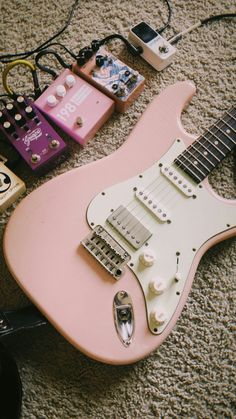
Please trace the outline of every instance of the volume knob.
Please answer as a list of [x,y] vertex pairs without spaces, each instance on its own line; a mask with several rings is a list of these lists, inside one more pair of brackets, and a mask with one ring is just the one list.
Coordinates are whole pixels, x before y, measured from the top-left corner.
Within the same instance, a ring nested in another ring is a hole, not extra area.
[[152,293],[158,295],[162,294],[166,288],[165,283],[161,278],[157,278],[153,280],[149,283],[149,288]]
[[155,263],[156,259],[155,252],[150,249],[149,249],[142,252],[139,257],[139,260],[144,266],[149,267],[153,265]]

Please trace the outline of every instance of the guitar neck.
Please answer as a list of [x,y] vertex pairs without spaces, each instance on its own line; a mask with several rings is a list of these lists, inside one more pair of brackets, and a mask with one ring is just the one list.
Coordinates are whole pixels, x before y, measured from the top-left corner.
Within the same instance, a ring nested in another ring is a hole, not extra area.
[[236,144],[236,108],[233,108],[225,112],[224,116],[207,130],[181,154],[175,159],[174,163],[180,167],[185,172],[197,183],[199,183],[204,180],[221,161],[232,151]]

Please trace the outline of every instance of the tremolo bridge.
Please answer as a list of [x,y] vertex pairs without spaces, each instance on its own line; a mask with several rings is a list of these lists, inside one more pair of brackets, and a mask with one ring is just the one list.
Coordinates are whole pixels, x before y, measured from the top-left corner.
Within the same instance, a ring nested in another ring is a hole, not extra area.
[[113,238],[103,227],[98,225],[94,229],[81,243],[96,260],[116,279],[119,279],[123,273],[125,265],[128,263],[131,258],[124,248],[115,240]]

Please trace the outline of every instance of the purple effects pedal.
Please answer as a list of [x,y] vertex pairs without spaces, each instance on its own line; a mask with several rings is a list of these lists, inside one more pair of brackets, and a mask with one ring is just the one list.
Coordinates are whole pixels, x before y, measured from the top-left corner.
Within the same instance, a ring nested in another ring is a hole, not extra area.
[[31,100],[20,95],[15,101],[7,104],[4,109],[0,111],[0,129],[10,143],[11,143],[34,172],[41,175],[56,165],[55,164],[61,161],[67,146],[61,138],[47,121]]
[[69,69],[65,69],[35,102],[35,105],[76,141],[83,145],[94,136],[98,130],[108,119],[114,111],[114,101],[82,79],[78,76],[72,73]]

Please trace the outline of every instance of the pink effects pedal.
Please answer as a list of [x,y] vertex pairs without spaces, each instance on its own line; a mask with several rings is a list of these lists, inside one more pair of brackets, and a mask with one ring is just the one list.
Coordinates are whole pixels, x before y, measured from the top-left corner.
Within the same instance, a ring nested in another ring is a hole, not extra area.
[[80,65],[77,63],[73,64],[73,71],[85,79],[114,100],[116,104],[116,110],[123,113],[134,101],[143,90],[145,80],[144,77],[109,52],[103,47],[101,47],[86,64]]
[[46,120],[39,110],[35,107],[33,102],[27,98],[20,96],[13,102],[8,103],[2,111],[0,111],[0,131],[12,145],[35,173],[41,175],[53,167],[62,160],[63,160],[67,146],[64,142],[52,127]]
[[36,101],[35,105],[49,117],[75,140],[84,145],[87,141],[93,137],[100,127],[104,124],[114,111],[114,101],[112,100],[82,79],[73,73],[69,69],[65,69]]

